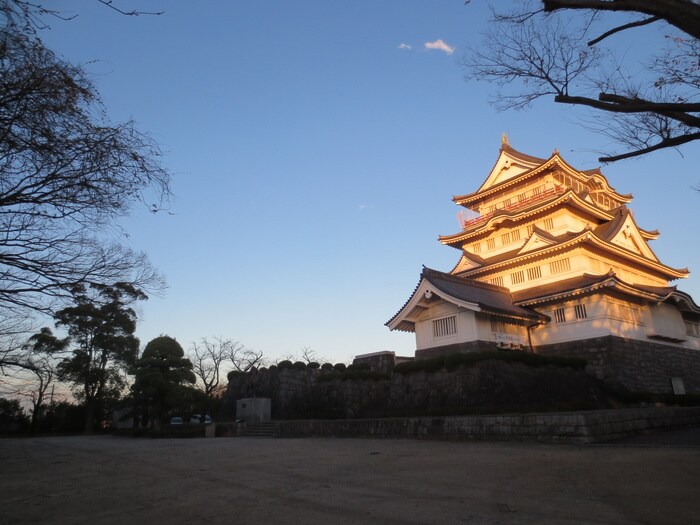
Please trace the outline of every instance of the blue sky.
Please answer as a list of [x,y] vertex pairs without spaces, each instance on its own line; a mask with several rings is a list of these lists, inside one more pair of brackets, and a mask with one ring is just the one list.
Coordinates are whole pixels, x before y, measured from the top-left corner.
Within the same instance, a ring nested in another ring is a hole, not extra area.
[[[55,2],[59,9],[79,15],[72,21],[53,20],[41,36],[50,47],[91,73],[114,122],[132,118],[165,150],[164,164],[173,172],[173,214],[152,215],[138,208],[123,224],[131,247],[145,251],[169,281],[167,292],[144,303],[137,333],[143,343],[163,333],[177,338],[185,347],[204,336],[228,336],[275,359],[308,346],[331,361],[348,361],[356,354],[385,350],[411,356],[415,347],[412,334],[390,333],[383,324],[401,307],[418,281],[422,264],[447,272],[458,261],[458,252],[437,242],[437,235],[458,232],[457,211],[450,196],[476,190],[496,159],[503,131],[517,150],[546,158],[556,147],[570,164],[583,170],[597,166],[597,151],[605,149],[608,140],[580,127],[575,111],[544,100],[527,111],[498,113],[488,103],[493,86],[465,81],[461,61],[468,46],[477,44],[489,14],[486,2],[476,1],[465,7],[462,0],[322,1],[249,0],[201,3],[155,0],[147,2],[117,2],[123,9],[165,10],[162,16],[122,17],[96,2]],[[699,183],[700,148],[693,143],[681,152],[666,151],[602,168],[616,190],[636,196],[630,206],[640,227],[660,230],[661,238],[651,244],[663,263],[696,271],[678,287],[700,299],[700,237],[695,226],[700,195],[691,188]]]

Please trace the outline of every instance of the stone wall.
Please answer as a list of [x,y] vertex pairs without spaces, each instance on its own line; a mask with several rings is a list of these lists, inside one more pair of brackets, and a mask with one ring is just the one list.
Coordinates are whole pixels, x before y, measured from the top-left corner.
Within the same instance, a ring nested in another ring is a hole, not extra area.
[[628,339],[612,336],[607,336],[589,340],[540,346],[536,348],[536,353],[546,355],[574,356],[586,359],[588,364],[586,371],[610,384],[620,386],[630,391],[668,394],[673,392],[671,384],[671,377],[681,377],[687,393],[700,394],[700,352],[663,344]]
[[281,421],[276,423],[278,436],[287,438],[300,437],[356,437],[467,440],[531,440],[553,442],[591,443],[606,441],[659,428],[676,428],[700,425],[700,407],[679,408],[675,407],[655,407],[569,413],[491,415],[345,420],[315,420]]
[[416,350],[415,355],[416,359],[423,359],[447,355],[455,353],[482,352],[491,351],[498,351],[497,343],[489,341],[480,341],[472,341],[442,346]]
[[[588,361],[587,372],[611,385],[635,392],[643,392],[659,394],[672,394],[671,377],[678,377],[682,379],[687,393],[700,394],[700,351],[659,343],[627,339],[615,336],[605,336],[588,340],[537,346],[534,350],[536,354],[584,358]],[[495,343],[483,341],[473,341],[465,343],[425,349],[416,351],[416,359],[423,359],[460,352],[465,353],[491,351],[497,350]]]
[[272,399],[272,419],[314,418],[335,419],[435,414],[445,415],[492,411],[496,412],[528,410],[577,409],[609,406],[609,398],[595,378],[583,371],[553,366],[535,367],[495,360],[486,360],[470,366],[463,366],[452,371],[416,372],[405,375],[396,373],[386,380],[363,379],[343,380],[343,376],[333,372],[320,370],[272,369],[231,377],[227,394],[229,407],[242,397],[268,397]]

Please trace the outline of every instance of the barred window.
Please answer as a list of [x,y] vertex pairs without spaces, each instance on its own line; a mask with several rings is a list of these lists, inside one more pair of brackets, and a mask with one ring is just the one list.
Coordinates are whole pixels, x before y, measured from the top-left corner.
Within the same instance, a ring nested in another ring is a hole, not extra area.
[[553,315],[554,319],[556,323],[561,323],[566,322],[565,308],[559,308],[554,310]]
[[700,322],[688,320],[684,320],[686,330],[686,334],[691,336],[700,337]]
[[524,273],[522,270],[513,273],[510,275],[511,283],[511,284],[515,285],[524,282]]
[[510,233],[505,233],[501,235],[502,245],[506,245],[510,243]]
[[553,228],[553,220],[552,218],[548,218],[543,221],[543,229],[548,230],[554,229]]
[[433,320],[433,337],[438,338],[456,334],[457,333],[456,316],[451,316],[447,317]]
[[498,276],[489,280],[490,283],[499,286],[504,286],[503,281],[503,276]]
[[531,224],[527,226],[527,231],[529,237],[533,232],[534,226],[534,225]]
[[541,278],[542,274],[541,273],[541,267],[539,266],[535,266],[537,267],[528,268],[527,271],[528,276],[528,280],[533,280]]
[[481,251],[481,243],[475,243],[472,245],[472,249],[474,253],[480,253]]
[[526,199],[526,195],[525,193],[521,193],[520,195],[519,193],[517,197],[519,202],[521,202],[525,200]]
[[557,274],[565,272],[571,270],[570,262],[569,258],[563,258],[565,259],[556,260],[549,263],[550,274]]
[[518,334],[518,325],[511,323],[509,323],[494,317],[491,317],[490,320],[491,328],[492,332],[496,332],[512,334]]
[[487,249],[494,249],[495,247],[495,239],[491,238],[489,239],[487,239]]
[[520,239],[520,230],[513,230],[511,233],[511,241],[516,241]]
[[578,304],[576,305],[575,306],[575,313],[576,319],[583,319],[587,318],[587,315],[586,308],[585,304]]

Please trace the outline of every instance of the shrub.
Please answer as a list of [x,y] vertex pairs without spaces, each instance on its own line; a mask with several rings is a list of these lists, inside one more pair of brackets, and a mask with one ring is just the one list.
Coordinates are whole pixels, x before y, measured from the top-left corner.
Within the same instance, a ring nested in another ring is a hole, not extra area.
[[291,369],[294,367],[293,363],[289,360],[283,360],[278,363],[277,367],[281,370],[287,369]]
[[402,374],[406,374],[420,371],[433,372],[443,369],[453,370],[461,366],[470,366],[481,361],[490,360],[497,360],[512,363],[519,363],[531,366],[545,366],[549,365],[579,369],[584,369],[587,363],[585,359],[572,357],[546,356],[524,352],[508,351],[504,352],[486,352],[458,353],[426,359],[409,361],[395,365],[394,372]]
[[330,363],[325,363],[321,366],[321,370],[328,371],[333,370],[334,366]]
[[273,365],[275,364],[271,365],[270,365],[268,369],[271,372],[276,371],[278,369],[277,365]]
[[301,361],[298,361],[293,363],[293,369],[298,370],[305,370],[307,367],[306,363],[305,363]]
[[244,372],[237,370],[233,370],[229,372],[228,371],[227,377],[228,381],[231,381],[244,375]]
[[347,370],[355,370],[359,371],[363,370],[367,371],[371,369],[370,365],[367,363],[356,363],[358,364],[353,363],[347,367]]
[[389,374],[364,370],[351,370],[349,366],[345,371],[335,371],[334,373],[321,375],[318,379],[319,382],[327,382],[335,380],[345,381],[352,380],[374,380],[372,381],[386,380],[390,378]]
[[310,362],[306,365],[308,369],[316,369],[320,368],[320,364],[317,362]]
[[341,372],[346,370],[347,368],[345,364],[343,363],[335,363],[337,364],[333,365],[333,369],[336,371],[340,371]]

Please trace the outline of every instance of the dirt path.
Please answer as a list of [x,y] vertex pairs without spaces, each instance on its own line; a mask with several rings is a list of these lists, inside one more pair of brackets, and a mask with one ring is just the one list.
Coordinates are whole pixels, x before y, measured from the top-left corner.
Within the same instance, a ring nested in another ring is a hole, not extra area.
[[225,439],[157,440],[102,437],[0,439],[0,523],[264,523],[379,523],[383,524],[416,523],[538,523],[662,524],[695,523],[700,515],[700,448],[661,446],[577,446],[522,443],[445,442],[401,440],[327,439]]

